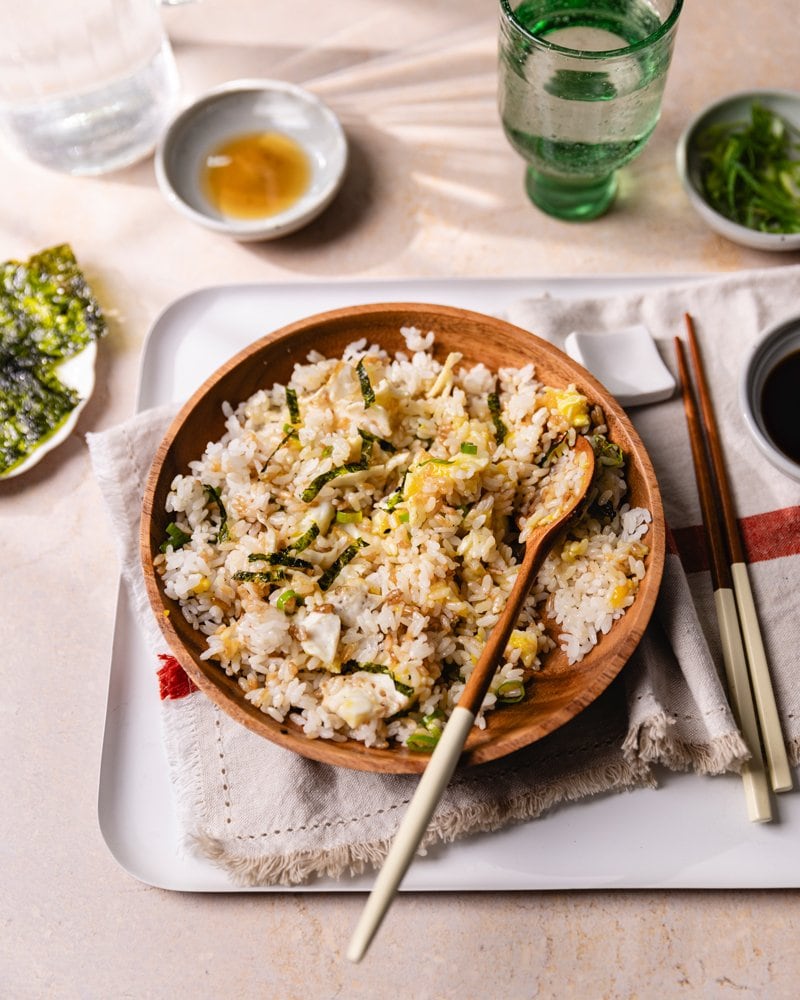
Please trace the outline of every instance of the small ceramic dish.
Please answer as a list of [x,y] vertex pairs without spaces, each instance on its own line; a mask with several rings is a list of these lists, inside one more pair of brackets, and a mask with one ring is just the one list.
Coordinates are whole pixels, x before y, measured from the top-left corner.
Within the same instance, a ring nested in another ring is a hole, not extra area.
[[[787,421],[780,420],[780,410],[791,412],[796,405],[796,380],[786,374],[777,382],[778,369],[792,359],[800,365],[800,315],[770,327],[750,355],[743,370],[739,390],[740,404],[747,426],[760,450],[775,467],[794,480],[800,481],[800,462],[793,459],[779,444],[776,438],[780,435],[782,442],[792,450],[791,444],[798,446],[797,420],[795,414]],[[782,399],[778,399],[775,394],[780,391],[780,383],[783,383]]]
[[97,353],[97,342],[90,342],[83,350],[61,363],[56,370],[59,379],[67,386],[76,390],[80,397],[79,401],[62,424],[49,436],[43,439],[24,460],[4,474],[0,474],[0,479],[9,479],[26,472],[35,465],[47,454],[67,439],[75,427],[81,413],[93,391],[95,382],[95,365]]
[[567,354],[590,371],[624,408],[650,404],[670,398],[675,390],[675,380],[661,358],[652,335],[644,325],[638,324],[620,330],[604,333],[571,332],[566,338],[565,347]]
[[751,90],[729,96],[710,105],[692,120],[680,138],[677,148],[677,169],[692,206],[706,223],[719,234],[743,246],[766,251],[800,251],[800,233],[770,233],[754,230],[730,220],[710,206],[704,195],[700,171],[701,165],[697,139],[709,125],[749,121],[751,107],[755,101],[777,114],[796,127],[800,129],[800,93],[791,91]]
[[[208,92],[178,114],[168,126],[156,150],[155,167],[158,184],[168,202],[180,212],[200,225],[242,241],[270,240],[294,232],[320,214],[331,202],[341,186],[347,163],[347,140],[337,117],[322,101],[304,89],[285,82],[259,79],[229,82]],[[305,189],[289,206],[275,213],[246,218],[226,214],[212,202],[203,184],[203,174],[208,158],[226,142],[245,135],[277,134],[300,148],[308,160],[309,179]]]

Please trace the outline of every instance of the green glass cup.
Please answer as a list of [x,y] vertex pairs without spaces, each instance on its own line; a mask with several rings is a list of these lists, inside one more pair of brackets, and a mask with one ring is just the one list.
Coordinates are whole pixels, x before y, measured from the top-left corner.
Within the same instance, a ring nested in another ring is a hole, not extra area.
[[498,103],[504,131],[512,147],[527,161],[526,190],[533,203],[550,215],[569,220],[590,220],[609,210],[617,190],[616,171],[642,151],[657,123],[683,0],[500,0]]

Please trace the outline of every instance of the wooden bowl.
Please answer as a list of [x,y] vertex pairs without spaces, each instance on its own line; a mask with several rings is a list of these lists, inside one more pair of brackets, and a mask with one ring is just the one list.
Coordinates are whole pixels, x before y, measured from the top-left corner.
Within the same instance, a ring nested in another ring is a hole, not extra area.
[[457,308],[403,303],[360,306],[326,312],[286,326],[242,350],[207,380],[180,410],[157,451],[145,490],[140,537],[142,561],[149,598],[170,649],[196,686],[239,723],[274,743],[321,762],[367,771],[405,773],[422,771],[430,755],[401,748],[373,749],[354,741],[340,742],[308,738],[290,720],[280,724],[246,701],[237,683],[213,663],[200,660],[205,638],[185,621],[178,603],[167,598],[153,561],[165,536],[168,517],[164,503],[175,475],[186,472],[189,461],[200,458],[207,443],[220,438],[224,432],[223,403],[238,404],[263,386],[287,382],[296,362],[303,362],[311,349],[330,357],[339,357],[346,345],[363,337],[392,353],[406,349],[400,327],[415,326],[423,332],[434,330],[436,356],[442,360],[450,350],[462,352],[465,366],[482,362],[491,369],[534,362],[539,380],[558,387],[573,383],[593,402],[603,406],[610,438],[622,447],[628,458],[629,503],[650,510],[653,520],[647,535],[646,574],[632,606],[581,662],[570,666],[560,649],[548,654],[522,702],[488,712],[486,729],[473,729],[466,743],[462,764],[477,764],[496,759],[540,739],[574,717],[611,683],[638,644],[653,610],[663,570],[665,533],[662,505],[652,465],[642,443],[620,406],[587,371],[553,346],[523,330],[495,318]]

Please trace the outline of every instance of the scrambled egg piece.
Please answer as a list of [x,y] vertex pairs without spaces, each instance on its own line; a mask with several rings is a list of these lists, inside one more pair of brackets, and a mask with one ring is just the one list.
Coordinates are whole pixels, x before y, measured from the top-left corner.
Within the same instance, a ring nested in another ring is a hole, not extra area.
[[542,401],[544,406],[559,413],[567,421],[570,426],[577,428],[587,428],[590,424],[589,406],[587,398],[573,388],[561,390],[559,389],[547,388],[544,393]]
[[329,682],[322,703],[324,708],[340,716],[350,728],[354,729],[373,720],[387,718],[406,706],[408,699],[398,692],[392,679],[388,675],[358,672],[346,677],[336,677]]
[[530,668],[533,664],[538,651],[538,640],[536,636],[516,629],[512,631],[507,644],[507,649],[520,649],[520,657],[525,667]]
[[308,655],[317,657],[328,665],[334,660],[338,646],[341,628],[340,618],[336,614],[312,611],[305,615],[301,623],[302,632],[301,647]]

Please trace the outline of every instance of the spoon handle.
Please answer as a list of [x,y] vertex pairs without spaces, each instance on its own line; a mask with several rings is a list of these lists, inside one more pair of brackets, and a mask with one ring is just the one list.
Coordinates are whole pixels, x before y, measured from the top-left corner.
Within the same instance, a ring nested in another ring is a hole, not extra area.
[[350,941],[346,958],[356,963],[363,957],[387,910],[399,885],[407,870],[460,757],[464,744],[474,722],[475,714],[462,706],[456,706],[449,718],[439,741],[428,763],[397,832],[389,853],[382,867]]

